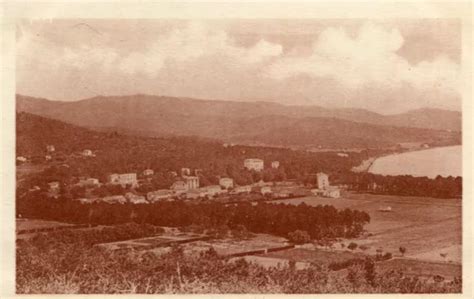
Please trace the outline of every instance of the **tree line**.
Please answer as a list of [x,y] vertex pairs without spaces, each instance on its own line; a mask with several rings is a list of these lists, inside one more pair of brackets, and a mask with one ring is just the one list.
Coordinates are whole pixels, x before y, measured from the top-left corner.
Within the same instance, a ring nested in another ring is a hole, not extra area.
[[192,204],[179,201],[171,202],[159,202],[151,204],[120,204],[94,203],[85,205],[74,201],[63,199],[45,199],[33,197],[28,197],[18,201],[17,214],[23,217],[61,221],[73,223],[80,223],[112,225],[130,222],[145,223],[160,226],[185,227],[192,225],[197,225],[209,229],[225,226],[231,229],[243,226],[251,233],[264,233],[287,237],[289,233],[298,230],[306,231],[312,239],[349,237],[357,237],[363,230],[364,225],[370,222],[370,217],[366,212],[347,209],[339,210],[331,206],[309,206],[303,203],[297,206],[281,204],[261,203],[256,204],[246,203],[225,205],[213,202]]

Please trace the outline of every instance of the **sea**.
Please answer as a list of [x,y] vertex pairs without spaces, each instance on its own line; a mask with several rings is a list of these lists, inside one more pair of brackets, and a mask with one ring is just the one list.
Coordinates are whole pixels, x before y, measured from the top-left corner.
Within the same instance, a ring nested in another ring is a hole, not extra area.
[[441,147],[390,155],[376,159],[370,167],[368,171],[375,174],[388,175],[410,175],[419,177],[426,176],[430,178],[434,178],[439,175],[444,177],[453,176],[453,177],[462,176],[462,145],[457,146]]

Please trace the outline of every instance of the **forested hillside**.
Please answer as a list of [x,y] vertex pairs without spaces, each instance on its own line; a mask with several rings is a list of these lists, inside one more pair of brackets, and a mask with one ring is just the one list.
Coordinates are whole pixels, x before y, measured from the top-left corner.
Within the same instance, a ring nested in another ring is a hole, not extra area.
[[353,148],[376,148],[392,146],[402,142],[420,142],[434,144],[461,144],[461,114],[457,112],[438,110],[423,111],[387,116],[360,109],[329,109],[313,106],[288,106],[272,103],[258,102],[248,103],[224,101],[210,101],[190,99],[137,95],[116,97],[97,97],[75,102],[59,102],[22,96],[17,96],[17,110],[60,120],[80,126],[105,130],[125,130],[147,136],[197,136],[244,144],[258,144],[272,146],[298,147]]
[[[63,171],[61,177],[54,171],[46,172],[52,175],[49,179],[65,180],[69,177],[83,175],[104,179],[108,173],[119,172],[140,172],[147,168],[154,169],[156,173],[172,171],[178,171],[183,167],[202,170],[202,184],[215,182],[218,176],[229,176],[235,179],[237,184],[248,184],[262,179],[267,180],[301,179],[307,174],[322,171],[329,173],[346,172],[370,155],[376,154],[376,152],[349,153],[347,157],[338,156],[336,152],[312,153],[281,148],[243,146],[228,146],[216,141],[193,138],[176,137],[164,138],[138,137],[111,132],[107,133],[94,131],[27,113],[17,113],[17,155],[32,156],[44,156],[48,144],[54,145],[56,149],[51,164],[55,166],[55,162],[67,163],[69,168]],[[264,159],[266,169],[261,173],[250,172],[243,169],[243,161],[247,158],[257,158]],[[83,149],[91,149],[96,156],[87,158],[79,155]],[[275,160],[281,163],[279,169],[271,169],[270,163]]]

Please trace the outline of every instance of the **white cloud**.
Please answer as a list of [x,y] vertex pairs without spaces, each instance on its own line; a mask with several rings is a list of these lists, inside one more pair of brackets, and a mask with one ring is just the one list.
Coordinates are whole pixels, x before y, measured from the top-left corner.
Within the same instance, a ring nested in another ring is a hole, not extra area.
[[321,33],[313,45],[311,55],[304,57],[287,57],[280,59],[269,66],[266,72],[268,76],[281,80],[301,74],[322,78],[331,78],[350,88],[361,88],[375,84],[395,88],[407,83],[417,88],[435,88],[450,91],[458,91],[460,66],[445,57],[439,57],[433,61],[423,61],[413,66],[403,57],[396,52],[403,46],[404,40],[399,31],[395,29],[387,30],[381,26],[370,23],[366,23],[360,28],[355,37],[351,37],[343,28],[328,28]]
[[261,40],[252,47],[248,48],[239,46],[229,37],[225,31],[209,29],[201,23],[191,23],[183,29],[175,29],[170,32],[158,37],[156,41],[147,49],[143,52],[135,52],[124,58],[119,65],[121,70],[127,73],[134,74],[140,72],[146,73],[151,76],[156,75],[164,66],[166,62],[171,62],[180,64],[184,64],[203,57],[216,56],[222,56],[232,60],[232,63],[242,66],[256,64],[260,63],[274,57],[281,55],[282,51],[282,46]]
[[[292,48],[292,44],[284,41],[276,43],[262,36],[249,45],[248,40],[200,22],[191,22],[168,27],[163,30],[149,30],[145,36],[129,36],[136,31],[107,30],[97,25],[101,35],[86,29],[78,38],[74,33],[79,29],[72,27],[67,32],[68,40],[63,39],[60,34],[64,27],[53,24],[43,30],[35,24],[25,25],[17,40],[17,86],[20,93],[56,99],[71,100],[102,94],[128,94],[137,93],[237,100],[262,99],[293,103],[361,107],[379,111],[394,111],[423,106],[459,108],[459,101],[453,101],[453,96],[459,96],[460,65],[445,56],[435,54],[444,52],[432,45],[431,58],[413,64],[400,54],[400,49],[412,49],[409,36],[406,42],[399,30],[368,23],[353,32],[347,31],[355,27],[327,27],[314,37],[314,42],[303,45],[310,47],[310,53],[306,55],[308,49]],[[288,51],[283,52],[283,44]]]

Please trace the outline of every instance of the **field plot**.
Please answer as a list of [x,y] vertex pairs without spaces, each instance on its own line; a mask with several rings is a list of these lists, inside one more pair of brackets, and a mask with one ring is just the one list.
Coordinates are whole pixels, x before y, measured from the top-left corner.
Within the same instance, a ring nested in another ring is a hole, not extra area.
[[[375,254],[377,249],[381,249],[385,252],[390,252],[394,255],[400,255],[398,247],[402,246],[406,248],[405,256],[430,261],[460,263],[461,259],[462,221],[461,215],[462,209],[460,199],[444,199],[363,194],[347,193],[342,198],[332,199],[313,197],[273,201],[275,203],[299,204],[303,202],[309,205],[332,205],[339,209],[348,208],[362,210],[368,212],[372,221],[366,226],[369,236],[355,240],[347,240],[343,242],[346,246],[350,242],[355,242],[360,245],[364,244],[367,248],[363,253],[370,254]],[[392,208],[390,212],[382,212],[381,210],[388,207]]]
[[202,240],[207,239],[207,236],[188,233],[176,233],[168,232],[162,235],[151,237],[114,242],[98,244],[97,246],[106,248],[110,250],[127,249],[144,250],[151,249],[159,247],[168,247],[174,244],[180,244]]
[[[258,256],[250,255],[248,256],[231,258],[230,261],[235,261],[241,258],[242,258],[248,262],[257,264],[266,268],[279,268],[288,267],[289,265],[289,260],[286,259],[267,256],[263,256],[259,255]],[[304,269],[309,267],[311,263],[307,262],[297,262],[299,261],[295,262],[295,268],[298,270]]]
[[242,240],[234,239],[219,239],[195,242],[184,244],[184,251],[190,254],[195,254],[209,249],[212,247],[219,255],[226,256],[241,256],[269,252],[275,250],[285,249],[292,247],[285,238],[278,237],[262,234],[258,234],[251,238]]
[[17,237],[25,235],[28,235],[40,232],[46,232],[55,230],[76,228],[85,227],[84,225],[78,225],[59,222],[53,221],[40,220],[32,219],[16,219],[16,229]]
[[402,271],[405,275],[413,275],[420,276],[428,278],[433,278],[433,276],[438,275],[442,276],[446,279],[451,280],[457,277],[462,277],[462,269],[461,265],[457,264],[442,263],[434,262],[427,262],[419,260],[413,259],[402,259],[396,258],[394,259],[378,263],[377,264],[377,270],[381,272],[385,270],[398,270]]
[[365,255],[358,253],[354,253],[346,251],[335,251],[317,250],[313,250],[298,248],[273,252],[263,255],[266,257],[278,258],[288,260],[292,260],[298,262],[306,262],[320,264],[325,264],[327,265],[333,262],[342,262],[350,259],[357,258],[364,258]]

